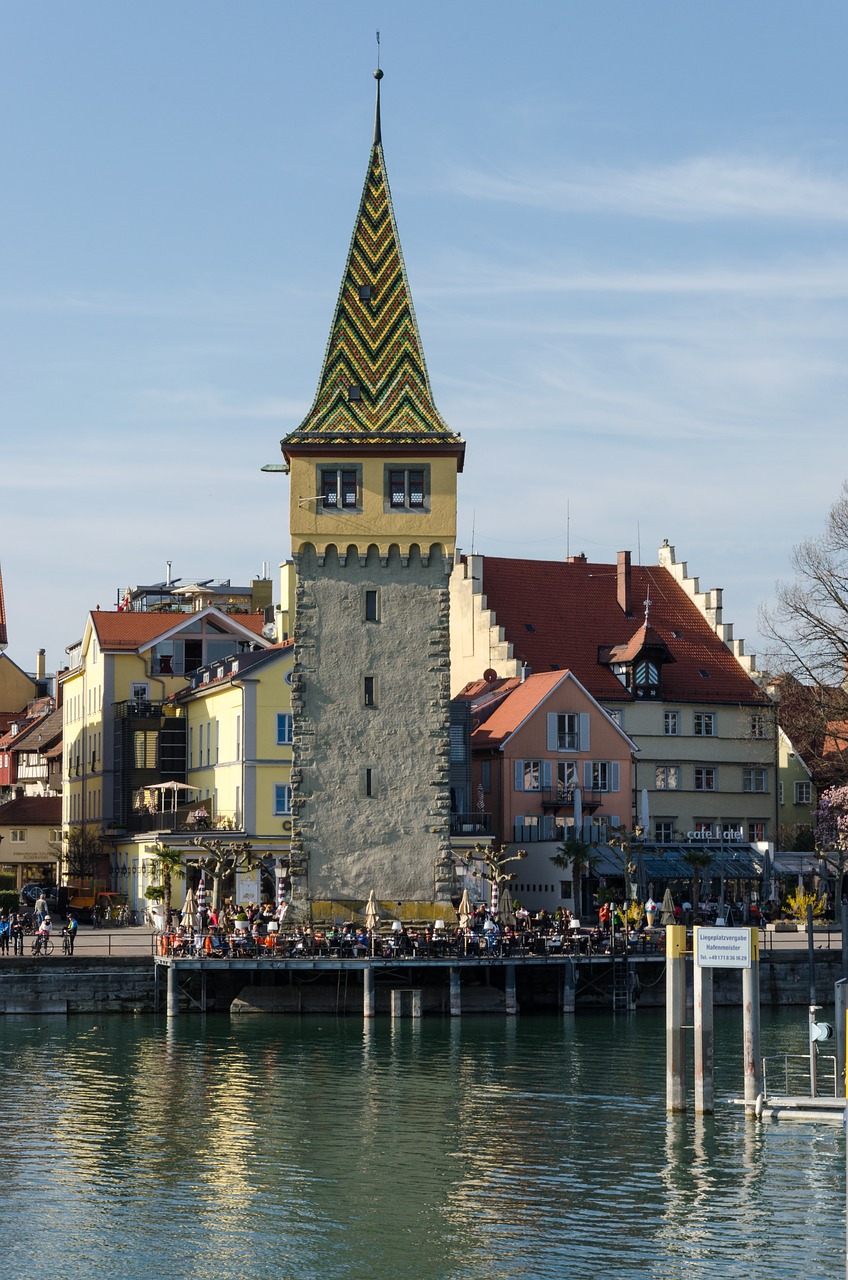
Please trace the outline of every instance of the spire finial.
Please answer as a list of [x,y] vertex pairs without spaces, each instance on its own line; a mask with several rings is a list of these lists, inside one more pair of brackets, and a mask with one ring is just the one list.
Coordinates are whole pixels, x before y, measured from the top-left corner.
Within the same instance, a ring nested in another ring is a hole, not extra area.
[[381,144],[381,123],[380,100],[380,83],[384,74],[380,67],[380,33],[378,29],[376,33],[377,51],[377,68],[374,73],[374,77],[377,83],[376,92],[375,121],[373,142],[375,146]]

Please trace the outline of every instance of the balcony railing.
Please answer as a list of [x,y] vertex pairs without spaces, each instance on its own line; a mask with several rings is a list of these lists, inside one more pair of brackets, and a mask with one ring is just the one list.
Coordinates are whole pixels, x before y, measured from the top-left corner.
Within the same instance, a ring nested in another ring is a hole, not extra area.
[[492,816],[489,812],[477,811],[469,813],[462,813],[450,812],[450,835],[489,835],[492,831]]
[[176,809],[135,809],[128,815],[127,830],[134,833],[159,831],[200,835],[209,832],[218,836],[230,831],[240,831],[242,820],[240,812],[215,809],[211,799],[177,804]]
[[[538,793],[544,809],[574,809],[577,788],[556,787],[542,790]],[[590,813],[598,809],[603,802],[603,792],[580,790],[580,799],[583,810]]]

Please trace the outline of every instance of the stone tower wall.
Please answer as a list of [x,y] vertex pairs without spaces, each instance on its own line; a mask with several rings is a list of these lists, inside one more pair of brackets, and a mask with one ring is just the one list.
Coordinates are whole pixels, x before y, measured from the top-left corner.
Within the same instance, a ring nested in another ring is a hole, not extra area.
[[[304,863],[311,899],[366,898],[373,888],[378,898],[429,903],[446,898],[445,867],[449,860],[449,563],[438,546],[402,556],[394,546],[383,558],[374,546],[362,557],[353,550],[340,556],[332,546],[320,558],[310,544],[298,556],[294,675],[292,680],[293,736],[293,861]],[[378,621],[365,620],[365,591],[378,591]],[[375,706],[364,706],[364,676],[375,677]],[[371,795],[366,795],[366,769],[371,769]]]

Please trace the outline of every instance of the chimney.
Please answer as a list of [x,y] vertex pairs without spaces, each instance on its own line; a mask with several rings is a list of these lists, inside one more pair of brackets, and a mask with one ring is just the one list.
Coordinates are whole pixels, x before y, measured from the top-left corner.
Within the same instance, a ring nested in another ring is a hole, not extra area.
[[617,558],[617,600],[621,609],[628,617],[632,617],[631,598],[631,553],[627,551],[619,551]]
[[44,681],[46,672],[45,655],[45,649],[42,648],[37,651],[36,660],[35,676],[37,681]]

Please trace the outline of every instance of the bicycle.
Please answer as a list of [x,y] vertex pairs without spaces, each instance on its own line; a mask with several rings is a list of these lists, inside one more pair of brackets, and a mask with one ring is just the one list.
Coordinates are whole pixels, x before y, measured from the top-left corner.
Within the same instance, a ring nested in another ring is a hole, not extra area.
[[63,955],[73,955],[73,937],[68,933],[67,929],[63,929],[62,934],[62,949]]
[[55,949],[53,942],[49,939],[37,934],[34,938],[31,947],[31,954],[34,956],[48,956],[52,955]]

